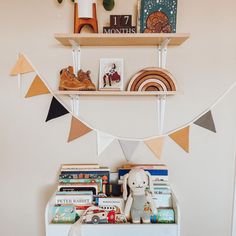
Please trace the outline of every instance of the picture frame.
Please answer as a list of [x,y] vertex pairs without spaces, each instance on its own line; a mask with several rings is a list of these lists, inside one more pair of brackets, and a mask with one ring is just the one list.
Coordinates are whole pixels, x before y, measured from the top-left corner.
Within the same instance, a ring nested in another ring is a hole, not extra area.
[[99,90],[120,91],[124,90],[123,89],[124,73],[124,62],[123,58],[101,58],[100,60],[99,79]]

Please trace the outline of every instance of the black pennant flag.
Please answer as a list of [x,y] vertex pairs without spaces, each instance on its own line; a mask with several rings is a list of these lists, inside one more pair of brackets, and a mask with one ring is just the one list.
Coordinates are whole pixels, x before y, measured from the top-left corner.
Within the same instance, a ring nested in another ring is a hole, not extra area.
[[57,118],[64,115],[69,113],[69,111],[54,97],[53,97],[51,102],[48,114],[46,120],[46,122],[55,118]]
[[216,133],[216,130],[213,118],[211,111],[208,111],[207,113],[202,116],[196,121],[195,120],[194,124],[209,130],[215,133]]

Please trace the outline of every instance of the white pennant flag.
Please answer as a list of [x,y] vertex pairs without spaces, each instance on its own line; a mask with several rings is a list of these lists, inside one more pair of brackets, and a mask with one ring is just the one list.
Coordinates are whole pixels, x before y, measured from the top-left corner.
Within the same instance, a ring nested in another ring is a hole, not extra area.
[[114,138],[114,137],[105,133],[98,131],[97,132],[97,153],[99,157],[103,151],[113,142]]
[[123,140],[119,140],[120,145],[127,161],[130,161],[134,152],[136,149],[139,143],[138,141],[133,141]]

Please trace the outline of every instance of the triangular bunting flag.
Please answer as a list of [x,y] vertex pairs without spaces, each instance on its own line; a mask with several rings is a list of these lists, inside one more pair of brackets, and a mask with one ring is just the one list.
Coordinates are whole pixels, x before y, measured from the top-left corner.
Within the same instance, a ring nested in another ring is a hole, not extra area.
[[13,76],[20,74],[28,73],[30,72],[34,72],[34,70],[30,64],[26,59],[24,56],[25,55],[20,54],[16,64],[11,71],[10,75]]
[[98,131],[97,132],[97,153],[99,157],[103,151],[105,151],[106,148],[113,142],[114,138],[114,137],[105,133]]
[[88,127],[78,119],[73,116],[72,116],[70,132],[68,139],[68,142],[70,142],[88,133],[92,131],[92,129]]
[[50,92],[44,83],[38,75],[37,75],[33,81],[25,97],[26,98],[35,96],[43,94],[47,94],[50,93]]
[[127,161],[130,161],[134,152],[136,149],[139,143],[138,141],[133,141],[123,140],[119,140],[119,142],[125,157]]
[[160,138],[153,139],[145,141],[145,143],[149,148],[156,156],[159,159],[161,159],[161,156],[164,143],[164,137],[160,137]]
[[207,129],[215,133],[216,133],[216,130],[213,118],[211,111],[209,111],[202,116],[196,121],[195,120],[194,124],[206,129]]
[[46,120],[46,122],[55,118],[57,118],[64,115],[69,113],[69,111],[54,97],[53,97],[51,102],[48,114]]
[[189,131],[190,127],[188,126],[169,135],[170,138],[174,141],[182,148],[188,153],[189,151]]

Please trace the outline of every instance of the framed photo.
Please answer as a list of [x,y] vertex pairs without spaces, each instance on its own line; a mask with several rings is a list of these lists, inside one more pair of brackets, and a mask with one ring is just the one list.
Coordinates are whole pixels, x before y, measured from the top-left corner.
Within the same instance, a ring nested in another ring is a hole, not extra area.
[[124,66],[123,59],[121,58],[101,58],[100,60],[100,64],[99,83],[99,90],[123,90],[124,70]]

